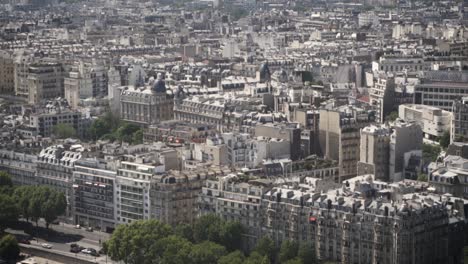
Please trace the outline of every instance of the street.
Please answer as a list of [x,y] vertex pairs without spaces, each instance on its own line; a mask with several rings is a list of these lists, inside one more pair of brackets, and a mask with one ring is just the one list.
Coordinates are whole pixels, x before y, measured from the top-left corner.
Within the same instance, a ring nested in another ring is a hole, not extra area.
[[[106,256],[104,254],[97,258],[91,256],[83,253],[70,253],[70,244],[77,244],[85,248],[94,248],[97,252],[102,248],[101,243],[109,239],[110,234],[97,231],[89,232],[82,228],[77,230],[75,226],[61,223],[57,225],[49,225],[49,229],[45,229],[45,221],[39,221],[37,228],[35,223],[29,223],[21,220],[15,227],[5,230],[19,238],[25,238],[29,240],[31,244],[29,245],[21,244],[22,246],[29,247],[39,248],[45,251],[49,251],[66,255],[98,263],[115,263]],[[50,249],[45,249],[40,245],[44,243],[50,244],[53,247]]]

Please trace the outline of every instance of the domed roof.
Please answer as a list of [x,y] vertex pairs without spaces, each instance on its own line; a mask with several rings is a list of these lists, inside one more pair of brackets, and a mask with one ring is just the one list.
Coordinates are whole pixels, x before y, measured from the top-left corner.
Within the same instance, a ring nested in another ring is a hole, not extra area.
[[269,79],[271,75],[270,68],[269,70],[268,62],[266,62],[262,64],[259,69],[260,77],[261,80]]
[[166,93],[166,89],[165,82],[162,78],[162,74],[160,73],[158,73],[158,75],[157,79],[154,83],[152,87],[152,91],[156,93]]

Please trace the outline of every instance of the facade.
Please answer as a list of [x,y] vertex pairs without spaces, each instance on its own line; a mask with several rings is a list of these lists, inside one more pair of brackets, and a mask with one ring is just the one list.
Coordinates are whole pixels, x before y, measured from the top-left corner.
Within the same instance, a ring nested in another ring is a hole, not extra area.
[[64,76],[65,72],[61,63],[46,62],[43,63],[38,63],[30,64],[28,70],[27,74],[28,74],[27,78],[29,91],[28,98],[28,102],[31,104],[37,104],[43,102],[44,100],[51,99],[64,96]]
[[79,61],[76,65],[73,66],[67,77],[64,78],[64,91],[65,97],[72,107],[72,109],[76,109],[81,98],[82,99],[100,97],[107,95],[108,89],[108,72],[106,67],[101,63],[97,63],[96,61],[88,62]]
[[150,164],[144,164],[129,162],[122,162],[117,172],[116,196],[117,200],[116,206],[117,208],[116,223],[121,224],[126,224],[138,220],[145,220],[150,219],[150,209],[151,205],[150,194],[151,183],[153,176],[157,170],[157,166]]
[[444,133],[450,131],[451,127],[452,117],[452,113],[438,108],[429,106],[421,105],[409,104],[399,105],[399,118],[411,122],[415,122],[420,125],[425,139],[434,141],[438,141],[439,138],[443,136]]
[[372,111],[368,111],[358,108],[344,106],[339,108],[330,110],[326,109],[320,110],[319,138],[321,151],[325,158],[339,161],[340,171],[340,178],[339,182],[357,175],[357,163],[360,157],[360,129],[375,121],[375,113]]
[[392,111],[394,106],[395,88],[395,80],[393,76],[380,76],[374,84],[374,86],[370,89],[369,94],[370,100],[370,104],[377,107],[378,111],[377,115],[381,123],[385,122],[385,117]]
[[390,144],[390,130],[385,127],[379,127],[372,125],[361,129],[360,158],[357,167],[358,175],[373,174],[377,180],[388,181],[389,179],[389,165],[390,153],[389,148]]
[[198,197],[203,184],[207,177],[206,173],[192,171],[183,173],[176,171],[168,172],[170,173],[155,176],[151,184],[150,196],[151,204],[151,218],[157,219],[172,226],[175,226],[179,224],[193,224],[198,212]]
[[11,53],[7,51],[1,51],[0,54],[0,93],[3,94],[14,94],[15,89],[14,66],[14,55]]
[[428,72],[425,72],[424,78],[422,79],[421,84],[415,85],[414,102],[415,104],[419,104],[437,107],[447,111],[451,111],[453,102],[462,98],[468,94],[468,73],[464,72],[448,71],[432,71]]
[[435,191],[441,194],[448,193],[456,197],[468,198],[468,159],[464,158],[460,156],[452,155],[448,155],[442,163],[432,163],[430,167],[429,176],[429,182],[434,189],[435,187]]
[[39,154],[37,160],[37,184],[46,185],[59,191],[64,193],[67,201],[66,217],[71,219],[72,213],[73,191],[72,193],[74,163],[82,157],[84,149],[81,145],[53,145],[42,150]]
[[120,102],[120,115],[123,120],[141,125],[147,126],[153,124],[157,124],[164,121],[173,119],[173,101],[172,97],[166,94],[166,89],[164,81],[159,77],[150,88],[148,87],[142,87],[128,86],[121,89]]
[[[289,146],[290,150],[289,152],[291,160],[297,160],[301,158],[301,131],[295,123],[285,124],[268,124],[258,124],[255,128],[255,137],[272,138],[281,139],[289,142]],[[270,156],[269,156],[266,158],[275,158]],[[278,158],[282,158],[280,155]]]
[[393,126],[393,131],[390,137],[390,167],[389,172],[391,182],[396,182],[406,178],[405,173],[406,168],[412,157],[422,157],[422,131],[419,125],[414,122],[407,122],[398,119]]
[[[245,235],[246,246],[252,248],[257,240],[265,236],[272,238],[276,245],[280,245],[283,240],[311,243],[316,252],[318,259],[344,263],[457,263],[461,260],[463,244],[450,243],[451,238],[457,241],[463,237],[463,214],[452,211],[447,207],[449,197],[430,194],[422,194],[411,192],[415,190],[414,183],[408,182],[392,186],[392,201],[385,195],[380,197],[378,191],[390,188],[389,184],[374,180],[372,175],[361,176],[351,179],[340,188],[327,191],[315,190],[308,182],[296,183],[294,187],[277,187],[269,181],[246,177],[245,175],[229,175],[221,177],[211,178],[206,181],[200,196],[200,214],[213,213],[225,219],[238,221],[247,227]],[[466,200],[455,199],[451,204],[462,211]],[[434,236],[442,239],[427,239],[427,236]],[[360,195],[351,195],[358,191]]]
[[263,194],[271,188],[271,182],[266,180],[252,180],[247,183],[235,175],[231,174],[226,176],[214,177],[207,179],[202,189],[199,200],[199,212],[201,215],[208,214],[215,214],[229,221],[238,221],[249,230],[245,234],[246,248],[253,248],[257,239],[261,237],[262,217],[261,202]]
[[451,121],[451,142],[464,142],[468,140],[468,97],[463,97],[462,99],[454,102],[452,108],[452,113],[453,117]]
[[115,227],[116,213],[116,197],[115,193],[116,177],[117,173],[109,168],[106,168],[106,164],[94,159],[83,159],[75,162],[73,174],[73,187],[72,210],[74,219],[74,223],[83,226],[93,227],[94,229],[109,232],[113,231]]
[[203,124],[208,124],[216,126],[216,130],[223,131],[225,117],[227,110],[227,105],[223,102],[216,100],[212,100],[199,97],[194,97],[192,98],[187,98],[182,101],[180,105],[176,105],[174,109],[174,119],[179,120],[186,121],[190,123]]
[[30,154],[26,153],[17,152],[12,150],[2,149],[0,152],[0,170],[8,173],[11,177],[13,184],[18,185],[36,185],[37,183],[36,173],[37,161],[37,155]]
[[67,105],[62,105],[58,102],[44,105],[44,108],[39,110],[38,113],[34,113],[30,115],[30,119],[29,124],[25,125],[39,135],[45,137],[49,137],[53,134],[55,126],[59,124],[65,124],[69,125],[73,127],[77,135],[81,136],[85,133],[87,129],[89,124],[89,120],[84,117],[82,113],[75,110],[70,110]]

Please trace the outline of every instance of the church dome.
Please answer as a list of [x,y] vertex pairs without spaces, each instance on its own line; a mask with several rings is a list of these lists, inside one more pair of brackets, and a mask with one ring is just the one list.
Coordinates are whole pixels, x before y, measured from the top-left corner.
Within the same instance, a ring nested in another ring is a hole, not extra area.
[[266,62],[262,64],[259,69],[260,77],[261,80],[266,80],[270,78],[271,74],[268,64],[268,62]]
[[158,75],[157,79],[154,83],[152,87],[152,91],[156,93],[166,93],[166,87],[165,82],[162,78],[162,74],[160,73],[158,73]]

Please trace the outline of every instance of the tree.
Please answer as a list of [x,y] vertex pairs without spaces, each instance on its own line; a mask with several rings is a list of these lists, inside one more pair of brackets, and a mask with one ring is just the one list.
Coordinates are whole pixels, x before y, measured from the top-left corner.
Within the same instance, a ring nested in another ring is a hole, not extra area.
[[396,120],[399,116],[397,111],[393,111],[387,115],[385,119],[387,121],[392,122]]
[[132,134],[132,139],[131,143],[134,144],[142,144],[143,142],[143,131],[144,130],[140,129],[138,130]]
[[440,146],[433,145],[427,144],[423,144],[422,148],[423,158],[424,163],[428,163],[431,162],[436,161],[441,151],[441,150]]
[[13,187],[13,183],[11,179],[11,177],[7,172],[1,171],[0,174],[0,186],[11,187]]
[[244,264],[269,264],[271,263],[267,255],[263,256],[261,255],[257,252],[255,251],[251,253],[249,257],[245,260]]
[[440,137],[439,143],[441,147],[445,149],[449,146],[450,142],[450,133],[449,131],[445,131],[441,138]]
[[243,253],[241,251],[237,250],[236,250],[224,256],[219,259],[218,264],[243,264],[245,259],[245,257]]
[[68,124],[60,123],[62,124],[58,124],[53,127],[53,132],[55,136],[62,139],[76,136],[76,132],[73,126],[72,126]]
[[7,172],[1,171],[0,174],[0,194],[4,194],[11,195],[13,191],[13,183],[10,176]]
[[176,226],[174,232],[177,236],[184,238],[190,241],[193,241],[193,231],[191,226],[187,224],[180,224]]
[[190,263],[196,264],[217,263],[219,259],[227,253],[226,249],[223,246],[210,241],[205,241],[201,243],[194,245],[191,252],[190,257],[191,260]]
[[427,175],[423,173],[419,173],[417,179],[418,181],[422,181],[427,182],[428,180],[428,179]]
[[149,254],[159,240],[168,236],[172,233],[170,226],[153,219],[151,220],[144,220],[132,222],[131,224],[125,225],[119,225],[113,233],[111,237],[107,242],[108,255],[114,260],[121,261],[127,264],[138,264],[153,263],[152,259],[153,255]]
[[288,260],[285,262],[283,263],[288,264],[303,264],[303,263],[302,259],[301,259],[297,257],[296,258]]
[[164,264],[183,264],[191,262],[190,255],[192,251],[192,246],[191,242],[185,239],[178,236],[172,235],[158,240],[152,249],[150,254],[154,254],[158,255],[151,258],[154,259],[160,259],[159,263]]
[[296,242],[288,240],[284,240],[281,245],[281,247],[279,253],[279,259],[280,263],[286,262],[288,260],[292,259],[296,257],[298,253],[298,245]]
[[269,260],[272,262],[274,262],[276,253],[276,248],[272,239],[266,236],[258,240],[255,249],[253,250],[257,252],[262,256],[268,256]]
[[299,259],[301,259],[303,264],[316,264],[317,262],[316,253],[315,255],[315,250],[314,246],[310,243],[309,242],[305,242],[299,245],[298,254],[297,253]]
[[41,215],[44,219],[46,222],[46,228],[48,228],[50,223],[57,219],[58,216],[62,215],[66,212],[66,208],[67,204],[65,195],[63,193],[53,190],[51,190],[48,196],[42,205],[41,210]]
[[223,224],[221,228],[220,234],[221,242],[222,245],[225,246],[228,251],[240,250],[242,247],[242,235],[244,232],[244,227],[238,222],[232,221],[228,221]]
[[0,257],[6,260],[15,260],[19,257],[20,249],[18,245],[18,243],[15,237],[9,234],[4,236],[0,239]]
[[126,124],[124,124],[116,130],[116,136],[118,140],[130,143],[132,143],[133,138],[133,134],[140,130],[140,127],[134,124],[124,123]]
[[207,240],[215,242],[220,242],[220,232],[222,224],[222,219],[217,216],[213,214],[205,215],[197,219],[194,225],[193,232],[194,241],[198,243],[202,242]]
[[30,215],[30,210],[29,212],[31,198],[30,194],[32,193],[33,186],[21,186],[16,188],[13,194],[13,196],[18,206],[19,211],[23,218],[24,218],[28,221],[29,221]]
[[8,195],[4,194],[0,194],[0,234],[12,223],[16,222],[19,216],[19,210],[16,204],[14,199]]

